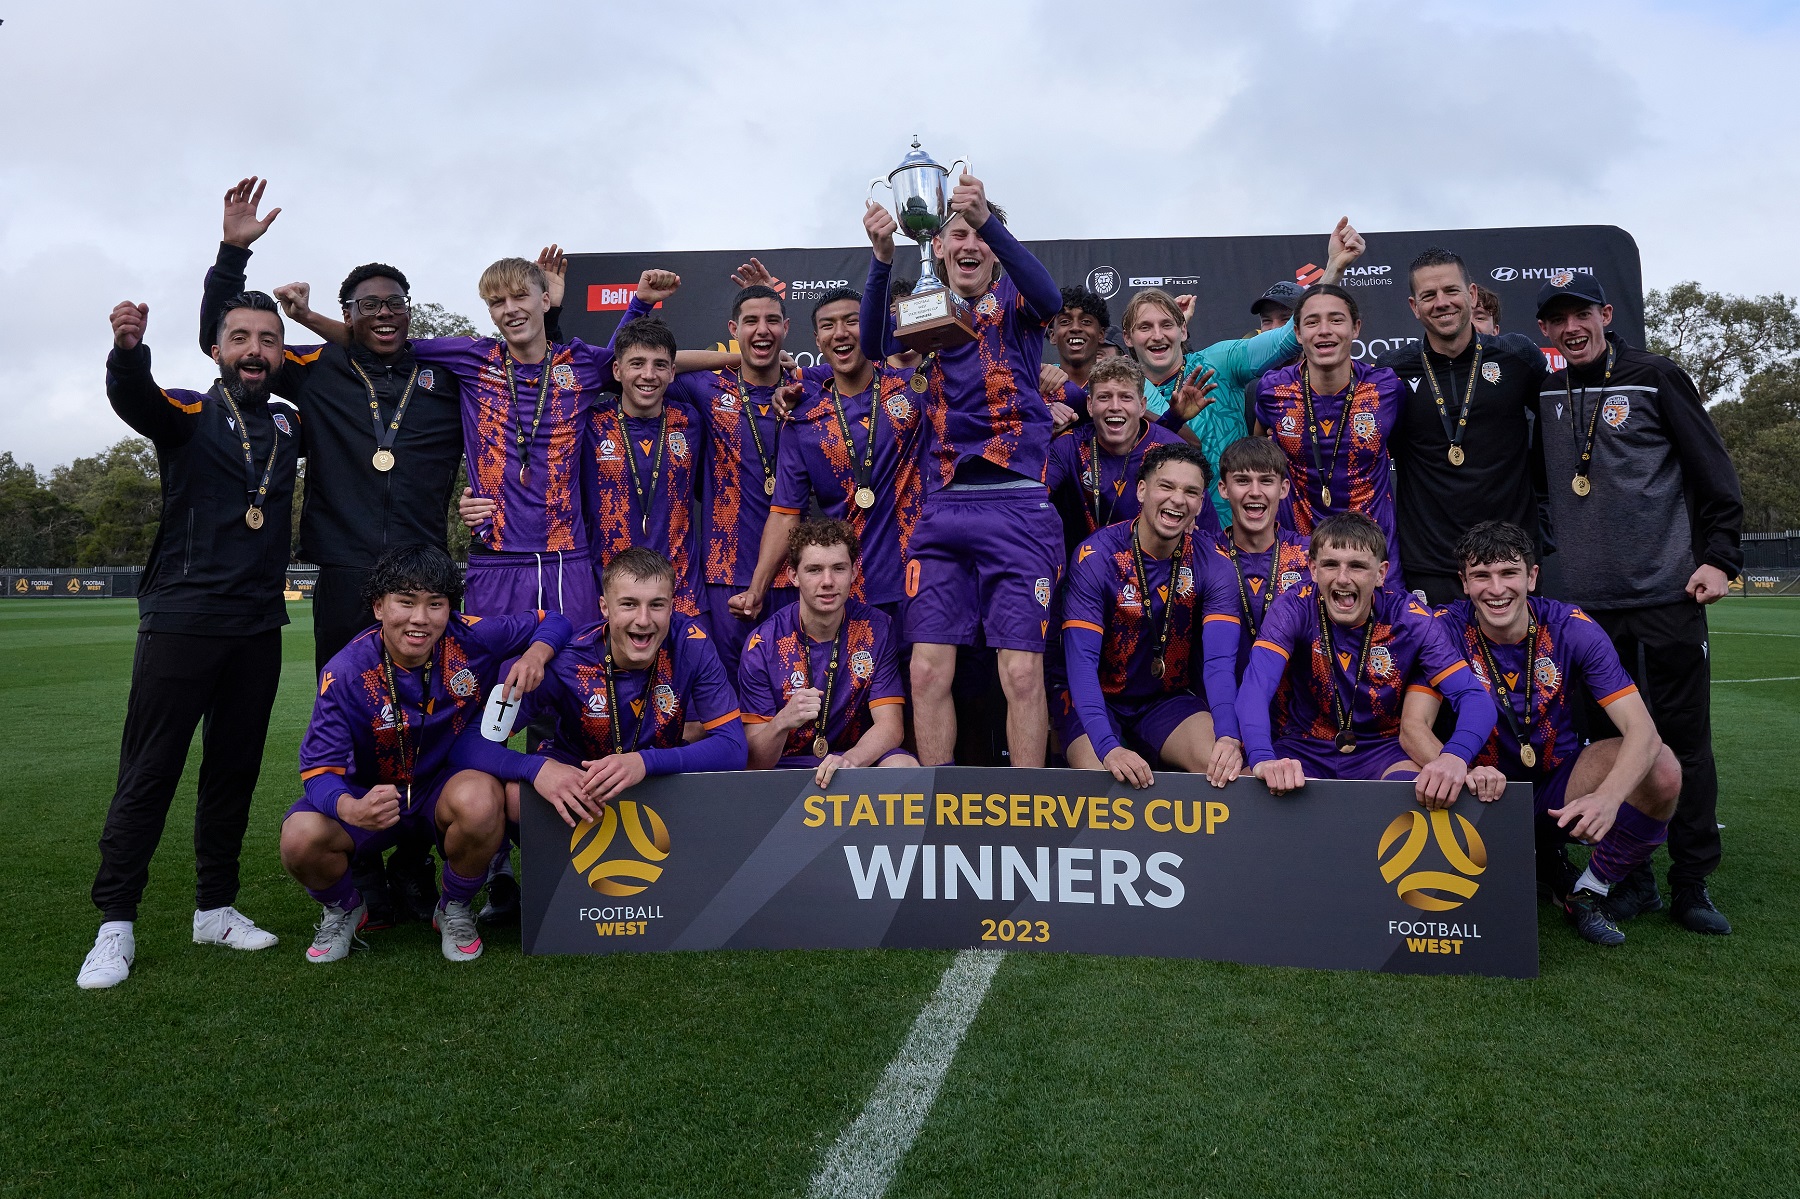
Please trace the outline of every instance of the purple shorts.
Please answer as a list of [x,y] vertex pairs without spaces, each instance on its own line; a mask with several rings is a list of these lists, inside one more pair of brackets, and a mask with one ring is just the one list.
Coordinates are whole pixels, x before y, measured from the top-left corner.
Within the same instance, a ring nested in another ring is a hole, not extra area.
[[1049,605],[1065,564],[1061,520],[1041,487],[962,491],[944,490],[929,494],[909,546],[903,640],[909,643],[973,645],[979,628],[988,647],[1042,653],[1048,636]]
[[1567,789],[1580,754],[1577,753],[1546,778],[1533,782],[1534,811],[1538,816],[1551,819],[1547,814],[1550,810],[1561,808],[1565,802]]
[[585,550],[532,553],[492,553],[471,555],[465,579],[464,613],[477,616],[501,616],[537,610],[561,612],[578,631],[599,621],[595,582]]
[[765,597],[763,609],[755,621],[740,620],[730,611],[729,602],[732,597],[743,592],[746,588],[734,585],[707,583],[703,590],[700,618],[729,677],[735,687],[743,648],[753,630],[777,611],[797,601],[797,591],[791,587],[771,588]]
[[1410,759],[1398,739],[1360,742],[1354,753],[1340,754],[1332,743],[1308,737],[1289,737],[1276,740],[1273,745],[1275,758],[1294,758],[1302,763],[1306,777],[1329,780],[1379,780],[1387,770]]
[[[1162,748],[1182,723],[1193,716],[1208,711],[1205,701],[1187,691],[1144,700],[1119,703],[1108,701],[1107,710],[1113,734],[1126,746],[1154,761],[1160,760]],[[1067,747],[1086,733],[1072,703],[1065,700],[1067,692],[1065,687],[1052,692],[1053,721],[1066,754]]]
[[361,855],[366,849],[381,853],[398,844],[403,834],[411,829],[427,833],[442,851],[442,838],[435,822],[436,808],[443,789],[455,771],[445,771],[422,797],[415,800],[414,806],[403,814],[396,824],[384,830],[366,830],[346,823],[333,812],[322,812],[304,796],[291,805],[283,819],[299,812],[312,812],[322,815],[336,823],[348,834],[352,842],[352,856]]

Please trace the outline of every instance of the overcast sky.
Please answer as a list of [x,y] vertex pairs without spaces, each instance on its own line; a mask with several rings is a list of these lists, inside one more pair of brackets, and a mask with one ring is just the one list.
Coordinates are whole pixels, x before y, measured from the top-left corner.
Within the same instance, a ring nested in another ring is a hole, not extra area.
[[943,162],[966,153],[1026,239],[1313,232],[1345,212],[1364,230],[1612,223],[1637,237],[1648,287],[1691,278],[1734,293],[1792,292],[1800,178],[1800,19],[1791,3],[1454,3],[1138,3],[654,4],[85,3],[0,4],[0,448],[46,469],[127,435],[103,398],[108,311],[119,298],[146,302],[159,382],[203,389],[214,376],[195,344],[199,281],[217,246],[222,191],[246,173],[270,178],[268,201],[285,209],[252,261],[252,287],[305,279],[328,296],[352,264],[385,259],[409,274],[416,296],[479,317],[473,280],[488,261],[556,240],[575,252],[855,244],[865,183],[892,166],[915,131]]

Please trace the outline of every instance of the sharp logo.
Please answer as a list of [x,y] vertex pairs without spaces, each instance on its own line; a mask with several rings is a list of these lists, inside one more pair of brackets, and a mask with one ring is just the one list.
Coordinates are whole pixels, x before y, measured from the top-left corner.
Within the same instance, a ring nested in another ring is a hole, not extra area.
[[1518,268],[1509,266],[1495,267],[1490,272],[1490,278],[1497,282],[1550,280],[1565,274],[1572,275],[1576,273],[1595,274],[1592,266],[1558,266]]
[[1309,263],[1295,269],[1294,275],[1296,282],[1302,286],[1310,286],[1320,281],[1324,273],[1323,268],[1315,264]]
[[[1383,881],[1393,885],[1400,900],[1415,909],[1437,912],[1453,910],[1472,898],[1480,887],[1475,879],[1485,871],[1488,861],[1485,845],[1474,825],[1459,814],[1438,810],[1427,813],[1415,809],[1395,817],[1384,829],[1377,846],[1377,860]],[[1443,864],[1450,869],[1413,870],[1431,840],[1435,840]],[[1459,842],[1459,832],[1468,850]]]
[[848,279],[819,279],[817,280],[793,280],[786,284],[785,298],[793,300],[815,299],[832,290],[849,286]]
[[[659,879],[671,849],[667,827],[655,810],[631,800],[623,800],[607,806],[600,821],[584,821],[573,830],[570,841],[571,863],[593,890],[605,896],[624,897],[638,894]],[[621,829],[634,856],[605,857]]]
[[1392,275],[1392,267],[1386,263],[1348,267],[1344,272],[1342,282],[1345,287],[1391,286],[1394,282]]

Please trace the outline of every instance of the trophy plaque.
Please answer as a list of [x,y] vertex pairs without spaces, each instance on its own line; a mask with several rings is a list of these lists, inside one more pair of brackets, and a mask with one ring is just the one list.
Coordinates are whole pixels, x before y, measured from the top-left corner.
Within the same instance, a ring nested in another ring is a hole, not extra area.
[[[894,213],[901,233],[915,240],[921,248],[921,272],[912,294],[899,300],[895,336],[907,348],[924,354],[974,341],[975,335],[967,301],[947,287],[937,276],[930,242],[954,214],[948,208],[947,170],[923,151],[916,134],[908,154],[885,179],[894,196]],[[872,180],[870,190],[885,180]]]

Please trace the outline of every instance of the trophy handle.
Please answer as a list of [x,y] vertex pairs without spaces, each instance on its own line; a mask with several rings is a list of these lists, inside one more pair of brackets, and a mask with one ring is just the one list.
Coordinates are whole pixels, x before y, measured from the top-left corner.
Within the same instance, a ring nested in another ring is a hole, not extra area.
[[873,189],[877,186],[888,186],[891,193],[892,189],[891,185],[886,177],[876,177],[870,181],[865,197],[865,203],[873,203]]
[[966,158],[959,158],[954,160],[948,173],[954,185],[954,180],[959,179],[959,174],[955,169],[960,163],[964,173],[970,173],[970,164]]

